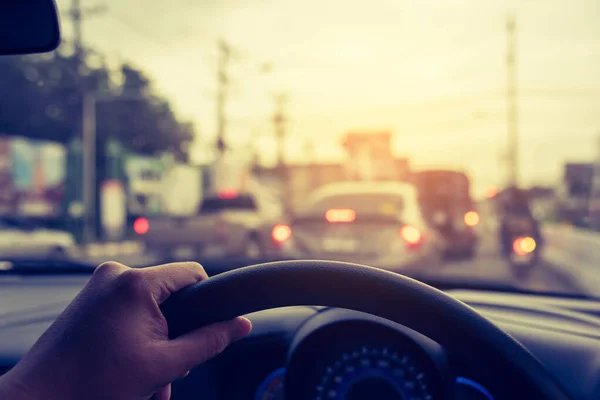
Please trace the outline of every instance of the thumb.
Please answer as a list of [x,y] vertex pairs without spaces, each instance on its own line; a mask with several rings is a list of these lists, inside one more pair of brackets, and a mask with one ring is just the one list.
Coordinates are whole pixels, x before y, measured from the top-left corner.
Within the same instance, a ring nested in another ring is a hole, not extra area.
[[164,386],[157,391],[150,400],[170,400],[171,398],[171,385],[169,384],[165,386]]
[[243,317],[239,317],[232,320],[213,324],[191,332],[170,341],[168,345],[170,353],[176,366],[178,377],[183,373],[221,353],[230,344],[246,336],[251,330],[252,326],[250,320]]

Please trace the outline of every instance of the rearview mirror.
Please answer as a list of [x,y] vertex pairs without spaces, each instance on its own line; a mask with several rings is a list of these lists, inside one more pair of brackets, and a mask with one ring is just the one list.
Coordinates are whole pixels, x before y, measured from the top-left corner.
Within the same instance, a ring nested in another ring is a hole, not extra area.
[[56,49],[60,42],[60,32],[58,15],[55,0],[2,0],[0,4],[0,55],[16,55],[49,52]]

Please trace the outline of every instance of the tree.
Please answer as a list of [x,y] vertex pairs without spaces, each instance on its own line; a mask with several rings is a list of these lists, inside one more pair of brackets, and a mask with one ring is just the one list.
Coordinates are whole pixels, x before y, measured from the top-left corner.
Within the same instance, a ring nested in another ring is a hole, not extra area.
[[[129,65],[123,65],[119,72],[123,79],[118,81],[116,74],[105,67],[91,67],[85,63],[81,65],[73,56],[56,52],[51,55],[0,58],[0,93],[0,133],[61,142],[66,143],[80,132],[82,104],[82,92],[87,91],[101,92],[108,100],[97,103],[97,135],[100,149],[108,138],[116,138],[129,150],[146,154],[155,154],[170,150],[180,160],[187,159],[187,149],[193,138],[193,129],[190,124],[179,121],[168,102],[153,92],[150,80],[139,70]],[[130,94],[136,94],[140,97],[133,101]]]

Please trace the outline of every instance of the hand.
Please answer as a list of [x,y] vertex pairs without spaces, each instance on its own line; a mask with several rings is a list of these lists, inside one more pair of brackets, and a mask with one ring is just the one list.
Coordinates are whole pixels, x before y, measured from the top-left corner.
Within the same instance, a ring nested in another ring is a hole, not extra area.
[[189,370],[223,351],[230,343],[247,335],[251,329],[250,321],[241,317],[230,321],[216,324],[198,330],[169,341],[167,324],[158,306],[173,293],[196,282],[209,278],[203,268],[197,263],[177,263],[141,269],[133,269],[111,261],[98,267],[88,283],[74,300],[43,335],[16,367],[0,379],[0,398],[60,400],[103,399],[148,399],[169,400],[171,382],[186,375]]

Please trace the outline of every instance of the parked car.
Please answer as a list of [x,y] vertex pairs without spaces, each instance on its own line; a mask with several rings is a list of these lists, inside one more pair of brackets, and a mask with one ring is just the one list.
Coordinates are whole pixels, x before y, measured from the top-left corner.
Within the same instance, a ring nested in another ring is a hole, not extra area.
[[52,229],[46,229],[24,219],[0,218],[0,257],[11,258],[38,258],[59,260],[68,258],[73,252],[76,246],[74,236],[68,232]]

